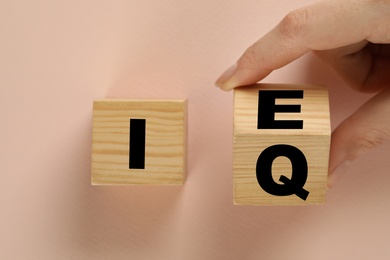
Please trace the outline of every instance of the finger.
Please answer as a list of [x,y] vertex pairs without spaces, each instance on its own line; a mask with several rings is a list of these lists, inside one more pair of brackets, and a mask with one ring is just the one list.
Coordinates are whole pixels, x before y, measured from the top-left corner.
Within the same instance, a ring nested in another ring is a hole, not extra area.
[[330,50],[320,51],[316,51],[315,54],[326,63],[345,81],[352,87],[357,90],[367,92],[378,91],[390,85],[390,75],[388,71],[390,67],[390,45],[384,44],[372,44],[365,40],[358,43]]
[[276,27],[247,49],[237,62],[235,68],[228,73],[224,73],[217,81],[216,84],[226,91],[241,85],[248,85],[257,82],[265,77],[274,70],[284,66],[308,52],[312,50],[328,50],[360,42],[365,39],[375,38],[378,42],[380,38],[372,36],[373,32],[372,27],[376,26],[375,12],[366,10],[371,7],[363,1],[343,1],[332,0],[328,1],[320,2],[310,6],[296,10],[288,14]]
[[332,134],[332,140],[330,152],[330,161],[329,166],[330,172],[328,182],[329,187],[333,186],[336,181],[348,165],[359,156],[380,145],[390,139],[390,88],[387,88],[375,96],[361,107],[351,116],[339,125]]

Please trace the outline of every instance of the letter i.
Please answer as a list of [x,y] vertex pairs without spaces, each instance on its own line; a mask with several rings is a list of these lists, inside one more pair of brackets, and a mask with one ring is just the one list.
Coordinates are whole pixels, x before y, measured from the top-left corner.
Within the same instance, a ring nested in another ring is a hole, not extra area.
[[129,153],[129,169],[145,169],[145,147],[146,123],[146,119],[130,119],[130,130]]

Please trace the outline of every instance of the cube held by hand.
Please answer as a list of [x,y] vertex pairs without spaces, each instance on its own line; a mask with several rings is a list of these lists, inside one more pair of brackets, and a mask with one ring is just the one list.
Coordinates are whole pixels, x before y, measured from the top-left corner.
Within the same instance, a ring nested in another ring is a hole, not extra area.
[[234,203],[238,205],[297,205],[320,204],[325,203],[331,131],[330,125],[328,93],[326,88],[320,86],[302,85],[258,84],[251,86],[237,88],[234,92],[234,121],[233,160]]

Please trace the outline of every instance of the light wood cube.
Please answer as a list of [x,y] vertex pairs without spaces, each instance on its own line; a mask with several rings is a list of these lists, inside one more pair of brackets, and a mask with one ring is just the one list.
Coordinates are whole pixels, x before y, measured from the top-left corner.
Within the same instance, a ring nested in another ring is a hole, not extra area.
[[182,100],[96,100],[93,105],[92,163],[92,184],[103,184],[107,185],[118,184],[152,184],[156,185],[183,184],[185,178],[186,158],[186,101]]
[[234,118],[233,169],[234,203],[238,205],[297,205],[320,204],[325,203],[331,130],[330,125],[328,92],[326,88],[319,86],[303,85],[257,84],[252,86],[237,88],[234,92]]

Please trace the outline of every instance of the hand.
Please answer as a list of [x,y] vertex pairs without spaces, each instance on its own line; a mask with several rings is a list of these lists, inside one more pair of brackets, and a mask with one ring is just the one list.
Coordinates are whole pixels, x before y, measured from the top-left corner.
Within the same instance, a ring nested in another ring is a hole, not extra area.
[[359,91],[372,92],[380,92],[338,126],[332,134],[332,140],[329,167],[330,171],[329,175],[328,186],[332,186],[339,176],[358,156],[390,139],[390,0],[328,0],[290,12],[278,25],[246,50],[236,63],[220,76],[215,84],[224,90],[230,90],[236,87],[255,83],[263,79],[274,70],[283,67],[308,52],[313,52],[322,60],[333,68],[337,74],[353,88]]

